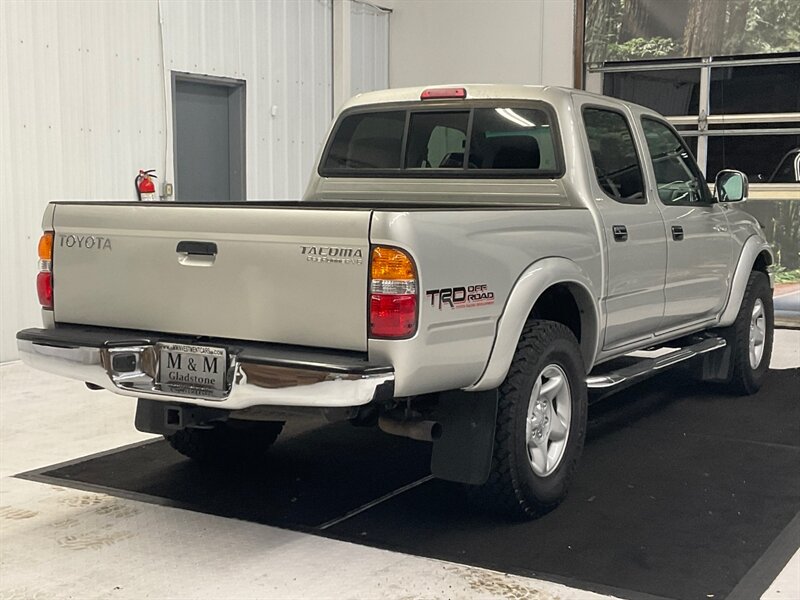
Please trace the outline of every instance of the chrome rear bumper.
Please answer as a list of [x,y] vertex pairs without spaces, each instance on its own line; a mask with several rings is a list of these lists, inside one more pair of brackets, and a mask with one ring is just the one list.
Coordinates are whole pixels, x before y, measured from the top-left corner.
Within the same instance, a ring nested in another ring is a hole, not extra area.
[[[157,379],[158,366],[157,343],[168,339],[113,330],[66,326],[53,329],[26,329],[17,334],[18,351],[23,362],[35,368],[84,382],[126,396],[236,410],[257,406],[346,407],[366,404],[377,398],[392,397],[395,376],[391,367],[373,365],[362,358],[344,353],[327,354],[295,348],[282,352],[280,347],[263,344],[217,340],[192,343],[226,347],[228,354],[226,389],[218,390],[194,386],[162,386]],[[135,356],[135,368],[122,372],[115,370],[113,357],[119,354]]]

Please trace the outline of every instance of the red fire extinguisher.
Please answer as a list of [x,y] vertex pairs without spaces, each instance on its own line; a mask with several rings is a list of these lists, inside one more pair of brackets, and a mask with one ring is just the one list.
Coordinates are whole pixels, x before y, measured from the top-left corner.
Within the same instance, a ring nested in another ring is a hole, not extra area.
[[135,181],[135,185],[138,201],[157,201],[158,199],[156,194],[155,183],[153,179],[158,178],[154,175],[155,169],[145,170],[140,169]]

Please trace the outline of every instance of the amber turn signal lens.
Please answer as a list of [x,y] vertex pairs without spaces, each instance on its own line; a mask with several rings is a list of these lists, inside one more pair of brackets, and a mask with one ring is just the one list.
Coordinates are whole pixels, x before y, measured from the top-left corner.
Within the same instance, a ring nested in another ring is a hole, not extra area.
[[52,261],[53,246],[54,238],[54,232],[48,231],[41,236],[38,246],[38,251],[39,259],[45,261]]
[[371,272],[371,278],[374,280],[411,280],[415,279],[415,271],[413,263],[409,256],[404,252],[398,249],[378,246],[372,249]]

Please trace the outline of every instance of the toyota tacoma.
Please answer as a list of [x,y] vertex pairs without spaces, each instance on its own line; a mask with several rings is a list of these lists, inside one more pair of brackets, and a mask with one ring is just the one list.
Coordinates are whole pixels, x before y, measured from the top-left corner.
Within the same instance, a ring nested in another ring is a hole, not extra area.
[[773,331],[770,267],[774,258],[759,223],[736,205],[747,198],[748,181],[740,171],[721,171],[712,192],[680,135],[661,115],[640,106],[576,90],[541,86],[467,85],[389,90],[358,95],[336,118],[302,200],[287,202],[52,202],[44,214],[37,287],[45,326],[17,333],[20,356],[31,366],[86,382],[87,386],[137,398],[136,428],[165,436],[177,451],[206,463],[258,459],[277,438],[286,420],[311,412],[432,443],[431,471],[437,478],[470,484],[473,498],[511,516],[534,517],[554,508],[565,497],[585,441],[588,399],[601,397],[689,359],[699,379],[724,383],[737,393],[752,394],[760,388],[770,360]]

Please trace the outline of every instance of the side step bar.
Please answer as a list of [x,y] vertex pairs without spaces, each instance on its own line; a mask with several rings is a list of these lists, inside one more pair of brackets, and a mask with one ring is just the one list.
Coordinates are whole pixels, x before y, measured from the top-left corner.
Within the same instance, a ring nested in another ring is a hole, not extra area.
[[708,337],[694,344],[680,348],[666,354],[651,358],[641,358],[638,362],[622,368],[604,373],[590,374],[586,380],[588,391],[596,393],[607,393],[624,388],[642,378],[655,374],[659,371],[690,359],[696,356],[724,348],[726,344],[726,340],[720,337]]

